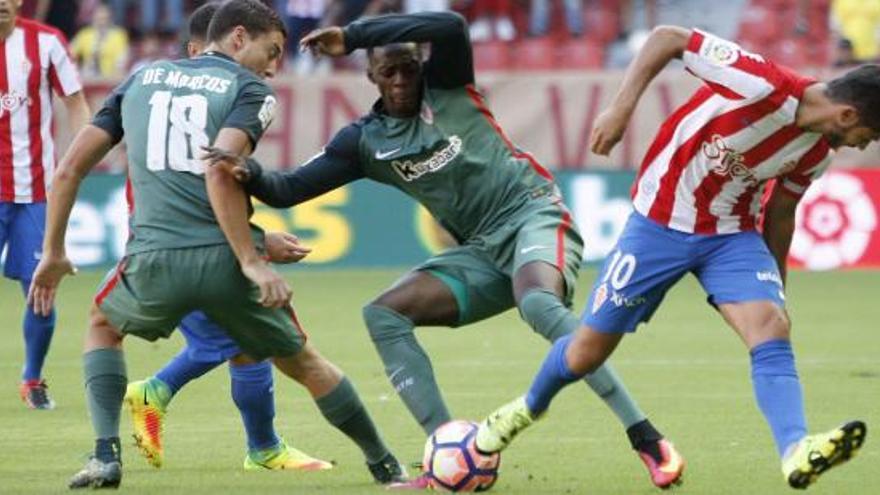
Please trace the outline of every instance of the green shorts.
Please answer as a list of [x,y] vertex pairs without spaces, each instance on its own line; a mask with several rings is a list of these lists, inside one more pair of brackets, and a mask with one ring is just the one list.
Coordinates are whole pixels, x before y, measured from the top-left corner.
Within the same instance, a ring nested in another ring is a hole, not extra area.
[[578,273],[582,263],[583,242],[568,210],[560,202],[530,208],[491,232],[468,240],[462,245],[448,250],[428,260],[415,269],[429,272],[445,283],[455,295],[459,310],[459,326],[474,322],[499,314],[515,306],[512,284],[512,278],[519,268],[533,261],[542,261],[556,267],[564,278],[566,290],[564,304],[570,307]]
[[111,323],[124,334],[132,334],[151,341],[170,336],[183,317],[193,311],[200,310],[226,331],[242,350],[255,359],[262,359],[272,356],[289,356],[298,353],[305,343],[306,338],[290,307],[275,309],[263,307],[259,302],[259,288],[244,276],[230,247],[226,244],[202,247],[158,250],[133,254],[124,258],[104,279],[95,298],[95,302]]

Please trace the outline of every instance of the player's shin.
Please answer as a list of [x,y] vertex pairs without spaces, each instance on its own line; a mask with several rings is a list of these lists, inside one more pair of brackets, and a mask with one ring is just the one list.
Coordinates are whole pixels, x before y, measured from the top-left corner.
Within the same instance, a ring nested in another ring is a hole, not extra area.
[[119,444],[119,424],[121,407],[127,384],[126,369],[122,350],[111,348],[98,348],[85,353],[83,357],[85,386],[88,406],[97,442],[96,447],[95,457],[104,462],[118,461],[120,455]]
[[[54,308],[48,316],[37,315],[29,304],[26,308],[23,320],[23,333],[25,345],[25,362],[22,373],[22,382],[39,381],[42,376],[42,369],[51,341],[54,331],[56,318]],[[26,295],[30,284],[30,280],[22,280],[21,285]]]
[[560,390],[567,385],[582,377],[572,372],[566,362],[566,351],[572,339],[571,334],[557,340],[551,348],[534,379],[525,399],[530,413],[535,417],[543,413],[549,406],[551,401]]
[[247,444],[250,451],[262,450],[279,445],[280,440],[274,429],[273,422],[275,414],[275,408],[273,392],[273,379],[270,361],[234,365],[230,364],[231,388],[232,397],[241,415],[247,438]]
[[325,395],[315,400],[323,416],[334,426],[341,431],[357,444],[363,452],[369,465],[380,461],[387,456],[389,452],[366,409],[362,403],[354,387],[346,377],[342,377],[338,385]]
[[[555,294],[541,289],[531,289],[521,298],[518,306],[521,315],[533,330],[551,342],[555,342],[559,339],[576,331],[580,324],[576,316],[566,307]],[[629,428],[647,419],[629,393],[622,381],[609,365],[605,364],[584,378],[589,386],[613,411],[625,428]]]
[[451,419],[433,372],[432,366],[429,358],[418,342],[413,331],[414,325],[409,319],[386,307],[375,305],[368,305],[363,310],[363,316],[373,342],[384,364],[386,374],[397,392],[411,413],[428,435],[438,427]]
[[[171,396],[175,395],[181,388],[191,381],[203,375],[220,365],[224,361],[215,361],[207,362],[195,361],[190,355],[189,348],[185,348],[173,358],[160,370],[156,373],[155,378],[159,379],[167,388]],[[171,397],[167,398],[170,402]]]
[[789,340],[773,340],[758,345],[751,349],[751,372],[755,396],[759,407],[770,427],[775,441],[778,452],[781,458],[788,447],[794,444],[806,435],[806,425],[801,388],[795,365],[793,352]]

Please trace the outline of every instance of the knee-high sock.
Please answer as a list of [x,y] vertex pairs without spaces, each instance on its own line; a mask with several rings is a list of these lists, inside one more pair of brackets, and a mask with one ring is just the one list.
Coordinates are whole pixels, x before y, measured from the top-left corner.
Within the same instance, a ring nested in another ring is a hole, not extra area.
[[363,316],[373,342],[384,364],[386,374],[397,392],[413,416],[427,434],[431,434],[437,427],[450,420],[450,416],[435,378],[430,360],[418,342],[413,331],[414,325],[409,319],[386,307],[368,304],[363,310]]
[[161,369],[156,373],[155,378],[159,379],[166,385],[172,396],[178,392],[181,388],[191,381],[203,375],[223,363],[224,361],[201,362],[193,360],[189,355],[188,349],[184,348]]
[[347,378],[343,377],[340,383],[326,395],[317,399],[316,402],[321,412],[328,421],[355,442],[360,448],[364,454],[368,463],[375,463],[381,461],[389,452],[352,384]]
[[[575,331],[579,326],[579,320],[559,299],[555,294],[541,289],[532,289],[521,298],[519,306],[520,314],[533,330],[551,342],[555,342]],[[629,393],[622,381],[610,365],[606,363],[592,373],[583,377],[586,383],[606,404],[616,415],[625,428],[629,428],[638,423],[644,421],[646,417]]]
[[97,442],[95,455],[100,459],[106,461],[112,459],[114,454],[118,459],[119,435],[119,422],[121,407],[127,384],[125,361],[121,350],[109,348],[91,350],[83,355],[84,374],[87,402]]
[[806,421],[804,412],[802,392],[795,365],[793,352],[789,340],[772,340],[756,346],[750,351],[751,361],[751,374],[757,403],[771,429],[780,458],[788,447],[806,435]]
[[[26,305],[23,321],[23,334],[25,345],[25,360],[22,372],[22,381],[37,381],[41,379],[43,365],[49,349],[54,330],[56,318],[54,307],[48,316],[40,316],[35,313],[30,305]],[[26,295],[30,285],[30,280],[21,280],[21,286]]]
[[232,397],[241,415],[247,438],[248,449],[253,451],[267,449],[278,445],[281,441],[276,434],[273,423],[275,412],[273,389],[273,380],[271,363],[267,360],[257,363],[241,365],[229,365]]
[[555,395],[565,386],[581,378],[573,373],[567,365],[565,356],[566,350],[572,338],[571,335],[566,335],[555,342],[551,348],[534,379],[526,397],[526,403],[531,413],[535,416],[542,414],[548,407]]

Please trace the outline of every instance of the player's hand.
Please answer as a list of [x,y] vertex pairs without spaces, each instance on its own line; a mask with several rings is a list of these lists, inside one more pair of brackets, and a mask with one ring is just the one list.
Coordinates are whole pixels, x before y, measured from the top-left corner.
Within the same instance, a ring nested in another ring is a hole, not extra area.
[[246,164],[245,158],[241,156],[222,149],[211,146],[201,146],[204,153],[200,159],[208,163],[208,166],[219,168],[230,174],[240,183],[247,183],[250,179],[250,173]]
[[288,304],[292,296],[292,291],[287,282],[264,261],[260,260],[255,262],[242,265],[242,271],[244,275],[258,286],[260,291],[260,296],[259,303],[265,307],[274,308],[280,308]]
[[266,252],[270,261],[276,263],[294,263],[300,261],[311,252],[311,248],[302,245],[296,235],[285,232],[268,232],[265,237],[265,246]]
[[75,275],[77,271],[71,262],[65,256],[59,257],[53,257],[43,256],[34,273],[28,292],[27,301],[37,315],[47,316],[51,313],[57,288],[62,278],[67,275]]
[[592,129],[590,139],[590,148],[593,153],[600,155],[607,156],[618,142],[620,141],[627,126],[630,115],[628,112],[612,107],[602,112],[597,118]]
[[346,55],[345,39],[343,28],[334,26],[312,31],[302,38],[300,42],[300,50],[303,51],[309,50],[314,56],[319,57],[323,55],[335,57]]

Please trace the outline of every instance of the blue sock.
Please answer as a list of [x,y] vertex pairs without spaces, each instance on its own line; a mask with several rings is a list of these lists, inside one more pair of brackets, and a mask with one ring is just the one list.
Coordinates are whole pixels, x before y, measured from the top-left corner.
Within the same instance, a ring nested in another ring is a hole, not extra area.
[[806,425],[801,388],[795,366],[793,353],[789,340],[773,340],[754,347],[751,351],[751,372],[755,396],[759,407],[770,426],[780,457],[783,455],[788,446],[798,441],[806,435]]
[[[25,345],[25,361],[22,373],[22,381],[40,380],[43,366],[52,338],[56,321],[54,307],[49,316],[43,317],[34,313],[31,306],[27,305],[23,321],[23,334]],[[30,284],[30,280],[22,280],[21,285],[26,295]]]
[[163,367],[160,371],[155,374],[155,377],[166,384],[173,395],[190,381],[199,377],[210,371],[220,365],[224,361],[203,362],[195,361],[189,357],[188,347],[184,349]]
[[266,360],[258,363],[242,365],[230,365],[231,385],[232,397],[241,414],[247,437],[248,448],[252,451],[266,449],[277,445],[281,442],[275,432],[273,423],[275,412],[272,369],[270,361]]
[[542,413],[548,408],[550,403],[557,393],[565,386],[583,377],[575,375],[569,368],[565,358],[566,350],[572,338],[571,333],[557,340],[552,346],[532,384],[526,396],[526,403],[531,413],[536,416]]

